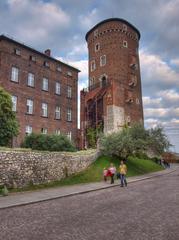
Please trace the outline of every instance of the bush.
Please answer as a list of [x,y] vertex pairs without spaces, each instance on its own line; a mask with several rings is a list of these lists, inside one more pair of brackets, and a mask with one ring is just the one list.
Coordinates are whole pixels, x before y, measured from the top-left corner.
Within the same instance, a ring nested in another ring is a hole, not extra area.
[[34,150],[53,151],[66,151],[73,152],[76,150],[73,144],[72,143],[66,136],[62,135],[53,135],[37,134],[33,133],[25,137],[25,139],[21,147],[30,148]]

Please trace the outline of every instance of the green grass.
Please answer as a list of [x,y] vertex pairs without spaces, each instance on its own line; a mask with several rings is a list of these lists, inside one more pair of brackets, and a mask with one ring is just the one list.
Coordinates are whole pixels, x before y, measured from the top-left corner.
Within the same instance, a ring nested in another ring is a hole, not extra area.
[[[116,166],[117,170],[121,161],[117,158],[114,158],[105,156],[101,156],[92,164],[84,171],[80,172],[60,181],[55,181],[50,183],[38,185],[31,185],[25,188],[12,190],[10,191],[20,191],[33,190],[47,188],[51,187],[64,186],[78,184],[94,182],[98,182],[103,180],[103,168],[105,167],[109,167],[110,163],[112,163]],[[145,174],[148,173],[163,170],[161,166],[150,160],[145,159],[141,159],[133,157],[130,157],[127,162],[127,166],[128,170],[127,177]]]

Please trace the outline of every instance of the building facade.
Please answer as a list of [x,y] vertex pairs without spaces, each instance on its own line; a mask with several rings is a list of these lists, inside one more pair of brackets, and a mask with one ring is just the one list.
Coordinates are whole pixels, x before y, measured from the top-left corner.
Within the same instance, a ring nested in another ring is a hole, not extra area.
[[12,97],[13,109],[16,113],[17,118],[20,125],[20,133],[17,138],[13,139],[13,146],[20,146],[26,134],[34,133],[55,134],[62,134],[66,135],[75,142],[78,134],[77,129],[77,114],[78,74],[79,70],[60,61],[52,57],[49,49],[42,53],[32,48],[18,42],[1,34],[0,39],[0,86],[10,93]]
[[81,102],[81,118],[80,122],[81,126],[81,148],[87,147],[86,130],[90,127],[97,128],[98,126],[102,127],[104,133],[110,133],[118,130],[126,125],[130,126],[133,122],[139,122],[143,124],[143,111],[141,86],[140,67],[138,50],[139,46],[140,32],[131,24],[125,20],[117,18],[112,18],[103,21],[94,26],[86,35],[86,39],[89,53],[89,85],[87,89],[83,89],[80,94]]

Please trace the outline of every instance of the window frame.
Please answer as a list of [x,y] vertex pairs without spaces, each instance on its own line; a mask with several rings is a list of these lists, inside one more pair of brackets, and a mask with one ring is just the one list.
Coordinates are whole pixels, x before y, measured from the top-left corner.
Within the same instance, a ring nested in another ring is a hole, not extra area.
[[11,81],[15,83],[19,83],[19,68],[15,66],[12,66],[11,69]]
[[[49,90],[49,79],[45,77],[43,77],[42,82],[42,90],[48,92]],[[47,87],[48,88],[45,87],[46,85]],[[46,80],[47,80],[47,81],[46,82]],[[48,84],[45,84],[46,83]]]
[[[58,104],[55,108],[55,118],[56,120],[60,120],[61,118],[61,108]],[[57,108],[58,108],[58,109],[57,110]],[[60,115],[57,115],[58,114]]]
[[[48,116],[48,104],[44,102],[43,101],[41,105],[42,115],[40,116],[47,118]],[[43,107],[46,106],[45,108]],[[47,114],[44,114],[45,113]]]
[[67,121],[70,122],[72,121],[72,108],[67,108]]
[[[61,86],[60,82],[57,82],[56,80],[55,85],[55,94],[60,95],[61,95]],[[59,89],[59,92],[56,90]],[[58,87],[57,88],[57,86],[58,86]]]
[[102,55],[101,57],[100,55],[100,67],[102,67],[106,65],[106,55]]
[[[26,114],[32,115],[33,114],[34,106],[34,101],[31,99],[29,97],[26,101],[26,111],[27,109]],[[29,101],[30,104],[28,104]]]
[[[18,97],[16,95],[12,95],[11,97],[12,105],[12,110],[13,112],[17,112],[17,105]],[[15,102],[14,104],[13,98],[17,100]]]
[[[35,87],[35,75],[33,73],[29,72],[28,75],[27,82],[27,86],[31,87]],[[33,78],[32,78],[29,76],[33,76]],[[34,82],[33,83],[33,84],[30,83]],[[32,80],[33,79],[33,82]]]

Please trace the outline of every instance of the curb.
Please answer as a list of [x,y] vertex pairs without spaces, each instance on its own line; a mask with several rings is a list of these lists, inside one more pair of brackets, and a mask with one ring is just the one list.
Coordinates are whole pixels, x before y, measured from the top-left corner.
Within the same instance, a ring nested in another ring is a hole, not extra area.
[[[79,191],[74,192],[65,194],[60,196],[51,197],[43,199],[42,199],[31,201],[26,202],[22,203],[18,203],[11,205],[3,207],[0,206],[0,210],[3,209],[18,207],[43,202],[47,201],[52,200],[63,198],[64,198],[77,195],[81,195],[86,193],[93,192],[110,188],[115,187],[119,187],[119,183],[116,183],[118,184],[103,186],[104,187],[99,187],[91,189]],[[176,168],[166,172],[162,172],[158,174],[151,176],[142,177],[138,179],[130,180],[128,181],[128,185],[133,183],[150,179],[157,177],[158,177],[172,173],[176,171],[178,169]]]

